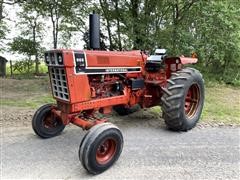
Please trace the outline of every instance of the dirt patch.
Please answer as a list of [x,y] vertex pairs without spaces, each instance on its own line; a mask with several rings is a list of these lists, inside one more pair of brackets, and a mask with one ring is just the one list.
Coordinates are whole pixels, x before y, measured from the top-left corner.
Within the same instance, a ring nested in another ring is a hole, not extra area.
[[11,108],[7,107],[3,107],[1,108],[2,114],[1,122],[3,127],[23,127],[30,126],[33,115],[35,111],[35,110],[28,109],[24,108],[17,108],[15,107]]

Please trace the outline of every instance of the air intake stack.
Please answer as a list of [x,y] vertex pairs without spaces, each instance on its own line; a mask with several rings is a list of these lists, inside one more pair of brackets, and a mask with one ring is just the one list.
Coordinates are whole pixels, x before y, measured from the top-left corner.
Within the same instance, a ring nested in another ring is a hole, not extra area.
[[90,35],[89,40],[90,40],[89,43],[90,43],[89,45],[90,49],[96,50],[100,49],[100,18],[98,14],[97,14],[94,13],[89,15],[89,37]]

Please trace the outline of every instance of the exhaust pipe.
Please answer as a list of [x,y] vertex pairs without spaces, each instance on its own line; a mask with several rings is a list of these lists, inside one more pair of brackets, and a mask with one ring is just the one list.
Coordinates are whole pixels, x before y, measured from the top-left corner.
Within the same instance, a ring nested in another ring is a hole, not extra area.
[[95,50],[101,49],[100,48],[100,18],[98,14],[97,14],[94,13],[89,15],[89,43],[90,43],[89,45],[90,49]]

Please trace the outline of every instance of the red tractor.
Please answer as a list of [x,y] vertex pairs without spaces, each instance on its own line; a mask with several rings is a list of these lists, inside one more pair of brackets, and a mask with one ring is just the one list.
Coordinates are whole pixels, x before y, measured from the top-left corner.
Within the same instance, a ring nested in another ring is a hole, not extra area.
[[79,153],[79,158],[84,168],[89,172],[93,174],[97,174],[103,172],[115,163],[120,156],[123,146],[123,137],[119,128],[103,119],[96,117],[96,113],[107,114],[114,110],[121,115],[126,115],[132,112],[136,104],[142,108],[147,108],[161,105],[163,118],[167,126],[171,129],[177,131],[186,131],[191,129],[195,126],[199,119],[202,111],[204,100],[204,82],[199,71],[193,68],[184,67],[187,64],[193,64],[197,62],[197,58],[177,57],[167,57],[165,49],[157,49],[154,55],[148,56],[142,51],[100,51],[95,49],[99,49],[99,26],[100,22],[98,15],[92,14],[90,17],[90,42],[92,50],[66,50],[58,49],[45,52],[45,61],[48,67],[53,97],[56,99],[56,105],[50,104],[44,105],[37,110],[32,120],[33,131],[42,138],[49,138],[60,134],[68,123],[72,123],[88,131],[80,144]]

